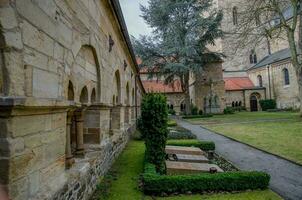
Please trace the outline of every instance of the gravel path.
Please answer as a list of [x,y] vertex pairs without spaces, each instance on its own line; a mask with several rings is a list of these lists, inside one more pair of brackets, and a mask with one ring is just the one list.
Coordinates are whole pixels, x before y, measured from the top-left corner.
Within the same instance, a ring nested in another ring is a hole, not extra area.
[[177,120],[177,123],[181,126],[187,129],[192,131],[200,140],[210,140],[215,142],[216,146],[216,152],[232,162],[234,165],[243,170],[254,170],[267,172],[271,175],[270,188],[277,193],[287,200],[302,200],[302,167],[283,159],[256,149],[247,145],[232,140],[226,137],[220,135],[201,127],[200,125],[193,125],[189,123],[182,120]]

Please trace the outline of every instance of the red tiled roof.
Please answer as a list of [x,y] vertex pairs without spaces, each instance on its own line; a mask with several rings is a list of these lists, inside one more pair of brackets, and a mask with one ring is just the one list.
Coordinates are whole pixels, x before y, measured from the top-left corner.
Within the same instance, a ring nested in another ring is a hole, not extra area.
[[155,92],[156,93],[182,93],[181,84],[179,80],[175,80],[174,82],[169,84],[165,84],[164,81],[148,80],[144,80],[146,81],[142,81],[144,87],[147,93]]
[[229,78],[224,78],[225,84],[225,90],[229,91],[232,90],[237,90],[250,89],[255,87],[252,81],[247,77],[231,77]]

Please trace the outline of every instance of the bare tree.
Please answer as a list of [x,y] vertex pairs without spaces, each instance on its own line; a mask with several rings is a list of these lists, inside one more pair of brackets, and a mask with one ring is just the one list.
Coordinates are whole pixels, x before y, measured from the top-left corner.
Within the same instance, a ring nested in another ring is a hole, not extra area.
[[302,17],[301,12],[302,0],[249,0],[241,12],[239,13],[240,17],[238,21],[238,27],[228,34],[237,34],[239,39],[237,48],[239,48],[243,45],[252,45],[256,46],[264,42],[268,42],[268,49],[270,52],[270,41],[276,39],[287,40],[291,54],[291,61],[294,68],[295,69],[298,82],[300,103],[301,104],[300,111],[302,117],[302,58],[301,54],[302,46]]

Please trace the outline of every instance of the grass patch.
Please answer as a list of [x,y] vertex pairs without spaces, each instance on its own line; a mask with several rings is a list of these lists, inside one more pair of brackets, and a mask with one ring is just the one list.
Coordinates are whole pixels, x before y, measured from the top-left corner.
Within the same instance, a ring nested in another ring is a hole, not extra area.
[[205,200],[279,200],[283,199],[281,198],[276,194],[271,191],[267,190],[263,191],[255,191],[242,193],[232,194],[224,194],[204,195],[191,195],[193,196],[188,195],[184,195],[172,197],[156,198],[158,200]]
[[302,145],[302,136],[301,132],[302,128],[302,121],[283,121],[279,122],[267,122],[247,124],[232,124],[220,126],[211,125],[206,127],[212,130],[235,139],[249,144],[272,153],[279,155],[302,164],[302,153],[301,149]]
[[[139,200],[143,199],[148,200],[152,200],[156,199],[161,200],[167,199],[168,200],[198,200],[202,199],[213,200],[242,200],[240,199],[249,200],[280,200],[281,198],[277,195],[269,190],[261,191],[244,192],[236,194],[226,194],[204,195],[184,195],[172,197],[167,197],[157,198],[146,196],[141,192],[139,188],[139,184],[138,180],[140,175],[143,171],[143,161],[145,148],[143,141],[130,141],[126,148],[122,153],[117,159],[109,173],[110,175],[105,177],[101,183],[98,187],[98,190],[95,194],[93,200],[98,200],[102,199],[111,200]],[[105,194],[101,191],[106,191],[106,196]],[[107,183],[104,185],[105,181]]]
[[173,127],[177,126],[177,122],[175,120],[169,119],[167,125],[168,123],[168,127]]
[[291,112],[237,112],[237,113],[230,115],[214,115],[213,117],[209,118],[190,119],[186,120],[194,124],[211,125],[211,124],[215,125],[219,124],[230,123],[255,122],[263,120],[276,120],[280,119],[297,120],[299,119],[299,113]]
[[301,148],[302,140],[302,136],[301,132],[302,128],[302,118],[299,117],[299,113],[291,112],[241,112],[231,115],[219,115],[209,119],[200,119],[198,120],[194,119],[188,120],[194,124],[199,124],[209,129],[235,139],[249,144],[256,147],[267,151],[284,157],[302,164],[302,153]]

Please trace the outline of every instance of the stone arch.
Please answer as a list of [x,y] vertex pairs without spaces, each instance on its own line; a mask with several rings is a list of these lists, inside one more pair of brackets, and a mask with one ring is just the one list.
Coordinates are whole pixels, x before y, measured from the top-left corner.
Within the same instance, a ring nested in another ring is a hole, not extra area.
[[80,98],[80,102],[83,103],[88,103],[88,90],[86,86],[85,85],[81,91]]
[[69,101],[74,101],[74,87],[72,82],[70,80],[68,84],[67,99]]
[[289,85],[290,84],[289,71],[287,68],[285,68],[282,70],[283,74],[284,85]]
[[250,110],[253,112],[258,111],[260,107],[259,104],[259,100],[261,99],[261,95],[259,93],[255,92],[251,94],[250,97]]
[[128,107],[130,104],[130,95],[129,82],[127,82],[126,87],[126,101],[125,102]]
[[257,78],[258,82],[258,86],[261,87],[263,87],[263,80],[261,75],[258,75]]
[[85,45],[87,44],[83,45],[82,45],[78,52],[77,52],[75,60],[73,64],[72,73],[73,80],[76,80],[75,85],[77,85],[77,88],[81,88],[82,85],[86,85],[89,88],[95,88],[95,102],[100,102],[101,92],[101,83],[100,66],[95,48],[91,45]]
[[116,104],[120,104],[121,102],[121,83],[120,74],[119,70],[116,70],[114,77],[114,82],[115,86],[114,90],[115,96],[115,102]]
[[91,94],[91,98],[90,99],[91,103],[95,103],[96,101],[96,92],[95,88],[93,88]]

